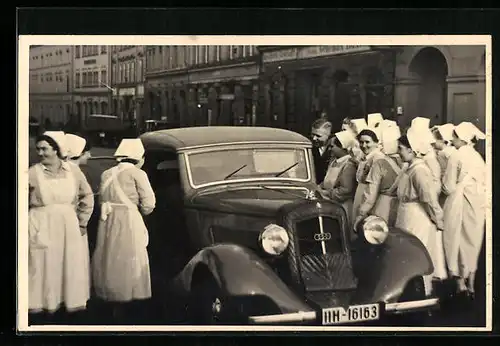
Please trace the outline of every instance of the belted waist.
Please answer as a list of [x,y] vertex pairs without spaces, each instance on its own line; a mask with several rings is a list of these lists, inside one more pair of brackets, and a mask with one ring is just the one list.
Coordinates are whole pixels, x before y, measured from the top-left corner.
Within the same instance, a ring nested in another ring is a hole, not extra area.
[[33,206],[29,208],[32,209],[44,209],[57,207],[60,208],[69,208],[74,209],[76,208],[74,204],[70,203],[50,203],[52,204],[48,204],[40,206]]
[[137,206],[130,204],[119,203],[111,202],[105,202],[101,204],[101,217],[100,215],[101,220],[106,221],[108,216],[113,210],[114,207],[120,207],[128,209],[133,209],[137,210]]

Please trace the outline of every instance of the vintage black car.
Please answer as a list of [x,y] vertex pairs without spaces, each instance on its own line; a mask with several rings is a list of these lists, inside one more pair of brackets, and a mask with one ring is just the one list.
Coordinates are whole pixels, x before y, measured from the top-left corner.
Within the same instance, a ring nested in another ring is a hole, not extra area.
[[350,241],[345,212],[340,205],[317,197],[311,142],[301,135],[284,129],[253,127],[228,127],[219,126],[170,129],[146,133],[140,136],[146,149],[144,169],[148,174],[157,198],[157,209],[146,219],[150,235],[149,249],[151,260],[153,295],[166,311],[177,311],[173,319],[181,323],[240,323],[274,324],[293,323],[328,325],[360,323],[382,323],[387,317],[431,309],[439,306],[438,298],[425,298],[422,276],[432,273],[433,267],[427,251],[417,238],[399,229],[389,229],[382,219],[370,217],[360,224],[357,241]]

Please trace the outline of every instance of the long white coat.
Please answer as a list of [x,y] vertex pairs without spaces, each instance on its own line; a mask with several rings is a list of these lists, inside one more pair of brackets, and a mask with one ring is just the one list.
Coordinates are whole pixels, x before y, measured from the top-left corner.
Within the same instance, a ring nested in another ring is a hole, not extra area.
[[448,269],[452,275],[466,278],[471,272],[475,272],[485,230],[486,187],[485,182],[486,165],[479,153],[471,145],[465,145],[452,154],[449,158],[446,171],[443,177],[443,191],[448,195],[444,207],[444,228],[443,239]]

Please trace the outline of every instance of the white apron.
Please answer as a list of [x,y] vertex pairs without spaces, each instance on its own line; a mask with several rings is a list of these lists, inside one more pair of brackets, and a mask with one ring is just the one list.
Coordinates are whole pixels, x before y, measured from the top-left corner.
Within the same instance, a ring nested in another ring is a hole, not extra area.
[[[323,182],[323,187],[327,190],[333,189],[338,181],[340,171],[344,168],[348,161],[346,159],[342,166],[330,166]],[[347,216],[347,223],[350,225],[351,223],[351,216],[353,204],[353,199],[349,199],[341,204]],[[354,236],[355,235],[351,227],[350,227],[351,231],[351,240]]]
[[93,259],[94,284],[97,296],[107,301],[124,302],[140,299],[146,299],[151,297],[151,285],[149,261],[147,247],[149,239],[147,229],[137,206],[130,201],[119,184],[117,177],[118,173],[134,166],[126,167],[115,166],[112,170],[111,177],[101,186],[101,194],[108,188],[114,188],[119,198],[121,203],[104,202],[101,206],[101,217],[99,224],[97,244]]
[[[88,294],[90,298],[90,294],[92,282],[92,276],[90,268],[90,255],[88,237],[88,233],[85,233],[81,238],[82,242],[83,252],[85,260],[84,265],[84,269],[87,274],[88,278]],[[72,164],[78,167],[79,167],[79,165],[73,162],[69,161],[66,161],[70,164]]]
[[399,181],[398,192],[399,203],[395,227],[399,228],[410,233],[418,238],[427,250],[433,263],[434,271],[431,275],[424,276],[424,282],[426,294],[429,295],[432,291],[432,278],[446,275],[446,269],[443,256],[439,255],[439,250],[437,247],[437,228],[428,215],[421,204],[417,201],[405,202],[405,195],[408,190],[408,186],[411,182],[412,172],[407,173],[403,173]]
[[443,210],[444,214],[444,228],[443,241],[448,268],[451,275],[466,278],[471,272],[475,272],[477,267],[477,263],[484,235],[484,225],[485,219],[484,204],[481,191],[476,192],[479,197],[469,201],[465,193],[465,188],[474,189],[479,189],[472,176],[466,175],[461,182],[457,184],[455,191],[447,197]]
[[[400,173],[395,180],[387,192],[378,195],[376,202],[370,214],[380,217],[386,221],[389,227],[393,227],[397,216],[398,200],[397,196],[394,196],[394,193],[397,189],[399,182],[401,178],[402,174]],[[391,166],[396,172],[401,171],[401,169],[393,160],[389,158],[384,158]]]
[[352,209],[351,218],[352,227],[354,227],[354,223],[357,217],[359,212],[359,208],[363,200],[363,196],[366,188],[367,188],[367,184],[364,182],[364,178],[367,174],[366,169],[367,161],[362,161],[358,163],[358,167],[356,172],[356,176],[357,186],[353,201]]
[[36,176],[39,183],[40,193],[43,206],[31,208],[29,212],[29,309],[33,312],[45,310],[53,312],[60,308],[63,303],[68,311],[72,311],[85,308],[89,297],[89,276],[86,270],[85,265],[89,260],[82,246],[82,237],[74,203],[77,194],[74,177],[71,171],[65,172],[65,178],[47,179],[40,165],[35,165]]

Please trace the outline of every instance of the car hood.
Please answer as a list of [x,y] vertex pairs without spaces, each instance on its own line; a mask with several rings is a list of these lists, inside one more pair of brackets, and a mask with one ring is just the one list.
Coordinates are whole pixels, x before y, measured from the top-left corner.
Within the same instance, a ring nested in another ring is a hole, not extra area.
[[271,189],[264,188],[250,189],[249,188],[207,192],[196,196],[191,201],[191,206],[226,213],[234,213],[252,215],[273,216],[284,205],[305,198],[307,192],[306,189],[292,189],[285,187],[274,187]]

